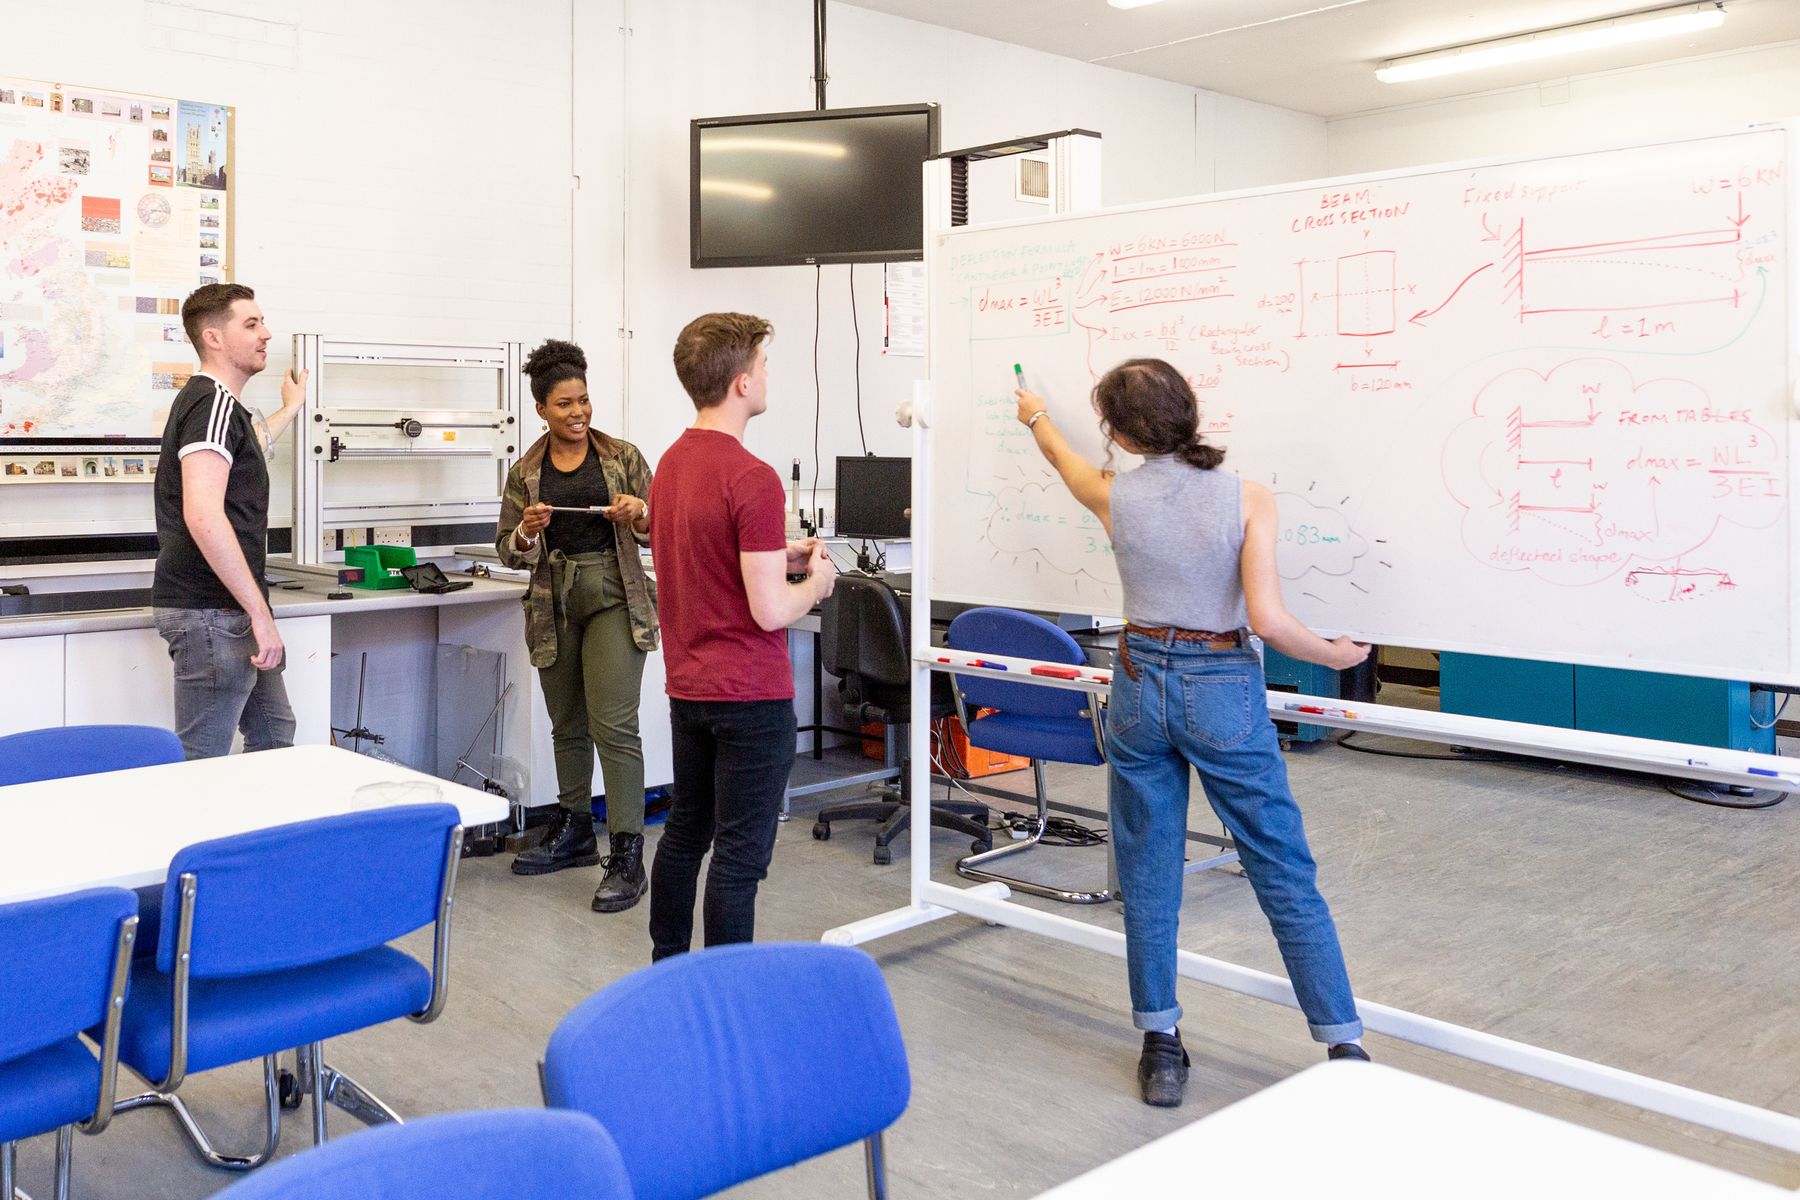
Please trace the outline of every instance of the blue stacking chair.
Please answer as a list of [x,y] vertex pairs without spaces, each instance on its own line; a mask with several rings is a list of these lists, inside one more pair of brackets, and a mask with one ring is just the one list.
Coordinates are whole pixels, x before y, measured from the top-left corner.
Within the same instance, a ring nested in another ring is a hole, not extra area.
[[[266,829],[189,846],[175,854],[167,874],[156,957],[135,963],[120,1036],[120,1060],[152,1084],[149,1092],[118,1102],[120,1113],[150,1104],[170,1107],[205,1162],[227,1170],[247,1170],[267,1160],[277,1147],[282,1091],[278,1055],[298,1046],[297,1098],[312,1093],[314,1143],[326,1141],[326,1102],[335,1103],[368,1124],[400,1120],[390,1107],[323,1061],[323,1040],[401,1017],[428,1023],[441,1013],[446,997],[451,904],[463,835],[457,810],[449,804],[424,804],[357,812]],[[253,1156],[226,1155],[215,1151],[176,1092],[187,1073],[260,1058],[264,1065],[267,1118],[266,1144]],[[428,969],[387,942],[435,923],[433,966]]]
[[156,727],[131,725],[90,725],[46,728],[0,737],[0,786],[76,776],[182,761],[184,756],[180,742],[173,733]]
[[389,1126],[318,1149],[305,1150],[231,1186],[219,1195],[221,1200],[318,1200],[322,1197],[364,1198],[368,1200],[486,1200],[501,1196],[530,1200],[632,1200],[633,1192],[617,1148],[602,1126],[584,1114],[559,1110],[505,1109],[426,1117],[402,1126]]
[[890,996],[877,964],[859,949],[810,943],[768,943],[724,946],[672,957],[617,981],[584,1002],[565,1018],[549,1040],[543,1067],[546,1103],[595,1116],[615,1139],[639,1200],[690,1200],[861,1140],[865,1143],[868,1193],[876,1200],[886,1196],[882,1133],[904,1112],[911,1092],[906,1053]]
[[[127,986],[132,946],[139,918],[134,893],[120,888],[99,888],[51,898],[0,905],[0,950],[4,983],[0,988],[0,1200],[15,1200],[17,1140],[56,1131],[55,1197],[67,1200],[72,1170],[72,1130],[78,1124],[87,1133],[100,1133],[112,1116],[121,1009]],[[98,1028],[99,1059],[81,1041],[81,1031]]]
[[[1044,771],[1045,760],[1096,766],[1106,763],[1102,710],[1097,696],[1084,691],[1002,681],[985,675],[953,675],[957,711],[971,745],[1004,754],[1031,758],[1036,806],[1034,829],[1025,839],[962,858],[957,862],[957,872],[971,879],[1002,882],[1017,891],[1070,903],[1099,903],[1116,898],[1115,890],[1072,891],[996,873],[987,868],[999,860],[1038,846],[1047,824],[1049,804]],[[1007,608],[983,607],[968,610],[954,618],[947,633],[947,645],[962,651],[1076,665],[1087,663],[1083,650],[1066,631],[1041,617]],[[994,710],[975,718],[979,710]]]

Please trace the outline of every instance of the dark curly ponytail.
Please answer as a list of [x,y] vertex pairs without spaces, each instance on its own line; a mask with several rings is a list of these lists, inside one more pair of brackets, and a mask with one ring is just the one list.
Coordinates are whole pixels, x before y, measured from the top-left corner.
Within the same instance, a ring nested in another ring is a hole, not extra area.
[[1094,389],[1094,402],[1109,442],[1121,435],[1144,455],[1173,455],[1197,469],[1210,470],[1220,466],[1226,451],[1205,441],[1200,433],[1197,398],[1185,377],[1172,365],[1161,359],[1136,358],[1117,365],[1101,379]]

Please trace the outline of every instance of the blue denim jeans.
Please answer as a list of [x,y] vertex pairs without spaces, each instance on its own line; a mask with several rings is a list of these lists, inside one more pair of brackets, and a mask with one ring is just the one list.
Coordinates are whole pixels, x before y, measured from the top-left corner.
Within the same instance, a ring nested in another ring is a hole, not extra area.
[[1198,772],[1208,801],[1237,844],[1243,866],[1274,935],[1314,1039],[1333,1044],[1360,1037],[1362,1032],[1332,916],[1316,885],[1316,871],[1267,709],[1262,665],[1250,649],[1218,650],[1132,633],[1127,644],[1140,679],[1115,670],[1106,729],[1113,838],[1124,906],[1128,972],[1134,1023],[1139,1029],[1160,1030],[1176,1024],[1182,1013],[1176,998],[1178,920],[1184,879],[1190,765]]
[[257,649],[248,614],[236,609],[180,609],[159,607],[154,610],[156,628],[167,644],[174,671],[175,731],[189,760],[228,755],[235,729],[243,731],[246,752],[292,746],[296,725],[279,667],[261,672],[251,663]]

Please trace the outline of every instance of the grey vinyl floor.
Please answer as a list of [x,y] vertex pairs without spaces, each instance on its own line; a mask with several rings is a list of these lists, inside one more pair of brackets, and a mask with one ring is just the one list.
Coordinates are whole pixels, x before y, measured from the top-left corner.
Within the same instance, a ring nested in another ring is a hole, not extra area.
[[[1677,800],[1652,780],[1542,765],[1413,761],[1312,744],[1288,756],[1358,996],[1800,1116],[1800,889],[1794,886],[1800,798],[1765,811],[1730,811]],[[1184,1034],[1195,1061],[1184,1107],[1152,1111],[1135,1098],[1135,1052],[1122,961],[1020,932],[955,917],[870,944],[896,998],[914,1074],[913,1102],[888,1138],[892,1195],[904,1197],[1027,1197],[1261,1089],[1321,1058],[1296,1012],[1183,981]],[[330,1043],[326,1057],[408,1114],[539,1102],[535,1064],[556,1021],[580,999],[647,961],[646,906],[605,918],[587,909],[596,870],[522,880],[498,857],[462,866],[450,1006],[434,1026],[397,1023]],[[840,825],[829,843],[812,840],[810,814],[840,795],[807,797],[783,829],[759,909],[759,937],[798,940],[906,902],[906,844],[890,867],[871,866],[868,824]],[[1800,1186],[1799,1158],[1373,1035],[1367,1044],[1378,1061],[1789,1187]],[[77,1138],[76,1194],[86,1198],[209,1195],[231,1181],[193,1159],[163,1112],[123,1114],[101,1138]],[[1232,962],[1279,973],[1281,964],[1246,880],[1220,870],[1189,878],[1181,945]],[[182,1090],[227,1149],[257,1144],[259,1073],[248,1065],[193,1077]],[[741,1187],[732,1196],[850,1196],[861,1193],[861,1152],[851,1148]],[[1104,850],[1043,848],[1019,868],[1047,879],[1097,883],[1104,874]],[[1102,771],[1053,767],[1052,793],[1072,803],[1104,808]],[[21,1149],[24,1186],[46,1198],[51,1143],[36,1138]],[[934,840],[934,871],[943,880],[967,842],[941,835]],[[1026,901],[1116,928],[1119,912]],[[290,1115],[282,1153],[307,1144],[306,1122]],[[1192,828],[1217,831],[1196,787]],[[1370,745],[1432,753],[1433,747],[1369,738]],[[334,1112],[333,1135],[353,1135],[354,1121]]]

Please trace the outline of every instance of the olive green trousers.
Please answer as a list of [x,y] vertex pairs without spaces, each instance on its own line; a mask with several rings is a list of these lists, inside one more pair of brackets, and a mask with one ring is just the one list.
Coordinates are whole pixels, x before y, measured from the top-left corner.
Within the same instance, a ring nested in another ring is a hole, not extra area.
[[605,785],[607,834],[641,834],[644,826],[644,763],[639,724],[639,697],[646,653],[635,645],[617,555],[611,551],[565,556],[558,552],[552,556],[556,597],[557,656],[554,665],[538,670],[551,724],[561,806],[586,813],[592,794],[594,750],[598,751]]

